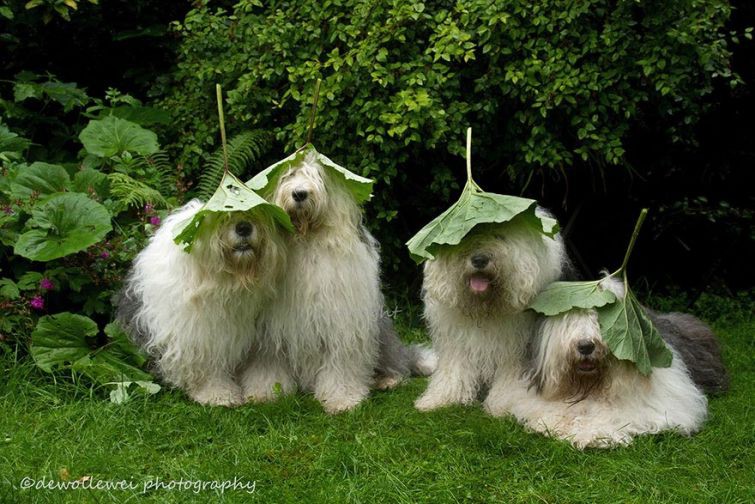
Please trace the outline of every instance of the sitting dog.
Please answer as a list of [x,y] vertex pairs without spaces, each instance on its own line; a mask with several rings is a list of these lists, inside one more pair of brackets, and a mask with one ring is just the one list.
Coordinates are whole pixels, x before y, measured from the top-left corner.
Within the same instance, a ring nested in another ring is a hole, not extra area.
[[248,356],[258,314],[274,296],[276,285],[285,264],[285,246],[273,219],[253,211],[206,216],[190,254],[174,242],[174,236],[202,207],[202,202],[194,200],[177,210],[167,218],[146,247],[136,258],[123,290],[119,297],[117,318],[135,341],[154,358],[157,372],[166,382],[182,389],[194,400],[202,404],[231,406],[244,403],[242,388],[236,383],[235,375]]
[[289,393],[298,387],[312,392],[330,414],[352,409],[367,396],[371,386],[390,389],[411,373],[430,374],[433,366],[433,354],[427,349],[417,346],[406,347],[401,343],[384,311],[384,301],[380,284],[378,243],[363,225],[361,208],[343,180],[321,164],[315,154],[310,153],[280,177],[264,196],[286,210],[297,230],[288,240],[288,266],[275,301],[263,315],[257,343],[242,378],[245,394],[253,400],[262,401],[274,398],[276,392]]
[[493,412],[498,411],[500,401],[504,399],[510,382],[515,381],[523,370],[526,346],[536,330],[536,315],[526,309],[531,300],[548,284],[560,278],[566,262],[563,242],[558,235],[553,239],[516,218],[508,223],[478,225],[458,245],[441,248],[434,258],[425,264],[423,286],[424,315],[427,322],[434,350],[438,356],[438,365],[425,392],[414,404],[419,410],[430,410],[447,405],[473,403],[483,389],[490,389],[484,407]]
[[[508,409],[524,424],[534,430],[567,440],[580,449],[587,447],[610,447],[629,443],[637,435],[672,430],[688,436],[699,430],[707,415],[707,400],[703,392],[719,393],[726,390],[729,381],[722,363],[718,342],[709,327],[691,315],[678,313],[659,314],[648,310],[648,315],[673,354],[672,365],[667,368],[654,368],[649,376],[643,376],[632,362],[617,359],[611,354],[602,338],[595,310],[573,310],[567,313],[545,319],[534,342],[532,366],[527,377],[509,398]],[[607,278],[606,285],[621,299],[624,295],[623,282]]]

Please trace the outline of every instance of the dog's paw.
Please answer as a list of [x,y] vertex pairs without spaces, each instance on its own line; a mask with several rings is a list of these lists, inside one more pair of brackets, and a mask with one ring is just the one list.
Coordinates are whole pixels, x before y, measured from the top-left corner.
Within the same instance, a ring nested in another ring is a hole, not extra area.
[[420,411],[431,411],[441,407],[447,406],[453,403],[448,399],[429,394],[424,394],[416,400],[414,404],[416,409]]
[[285,373],[281,373],[274,375],[261,375],[257,373],[245,372],[241,379],[241,386],[243,391],[243,395],[246,400],[252,402],[265,402],[275,400],[281,396],[295,392],[296,385],[293,379]]
[[510,409],[508,401],[501,400],[500,398],[493,399],[490,395],[484,402],[483,407],[484,411],[491,416],[500,417],[506,416],[510,414]]
[[189,396],[195,401],[201,404],[213,406],[219,406],[232,407],[240,405],[244,403],[244,398],[241,387],[232,382],[208,382],[189,392]]
[[322,400],[322,406],[326,412],[332,415],[349,411],[357,407],[361,403],[365,396],[353,396],[351,397],[332,397]]
[[377,377],[374,384],[374,388],[378,390],[389,390],[395,388],[400,385],[404,381],[404,377],[400,375],[386,375]]
[[573,446],[581,450],[592,448],[604,449],[625,446],[631,443],[632,439],[631,435],[620,431],[608,432],[594,432],[578,432],[570,436],[569,439]]

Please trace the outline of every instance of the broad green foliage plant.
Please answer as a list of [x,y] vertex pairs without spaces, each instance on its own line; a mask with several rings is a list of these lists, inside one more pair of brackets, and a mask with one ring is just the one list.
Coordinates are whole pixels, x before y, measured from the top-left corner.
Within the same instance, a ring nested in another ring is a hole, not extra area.
[[[156,133],[121,116],[150,121],[158,120],[161,113],[121,96],[117,99],[131,102],[114,107],[88,97],[74,86],[57,86],[70,94],[86,97],[82,104],[73,104],[90,119],[77,135],[83,148],[79,156],[52,163],[33,159],[30,141],[0,123],[0,142],[2,169],[0,180],[0,249],[3,259],[0,263],[0,341],[4,346],[11,342],[23,351],[28,351],[41,369],[49,372],[65,370],[85,378],[87,382],[113,389],[112,400],[122,402],[130,397],[129,388],[153,394],[158,388],[151,383],[151,375],[142,369],[146,359],[128,342],[124,332],[111,322],[111,299],[136,252],[143,246],[149,232],[160,224],[161,216],[176,198],[149,185],[150,180],[169,178],[169,163],[160,151]],[[30,97],[27,93],[16,97],[22,105]]]

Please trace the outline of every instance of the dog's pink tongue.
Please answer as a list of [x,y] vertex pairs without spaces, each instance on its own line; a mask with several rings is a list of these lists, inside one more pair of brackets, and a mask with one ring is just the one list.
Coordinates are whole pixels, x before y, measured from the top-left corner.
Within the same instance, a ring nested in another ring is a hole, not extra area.
[[490,280],[484,277],[478,276],[474,276],[470,278],[469,283],[470,289],[475,292],[480,293],[484,292],[489,288]]

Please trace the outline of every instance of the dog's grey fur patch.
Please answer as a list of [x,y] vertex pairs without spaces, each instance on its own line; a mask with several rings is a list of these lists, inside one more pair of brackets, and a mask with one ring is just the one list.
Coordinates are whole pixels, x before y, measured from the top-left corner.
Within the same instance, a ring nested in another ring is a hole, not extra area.
[[135,344],[142,349],[149,336],[147,332],[138,327],[136,320],[136,314],[141,310],[143,303],[141,297],[137,296],[128,288],[131,273],[130,271],[128,277],[123,286],[112,298],[112,304],[116,307],[115,318],[121,327]]
[[720,347],[717,338],[708,326],[692,315],[683,313],[657,313],[647,309],[648,314],[664,340],[680,354],[695,384],[707,393],[716,394],[725,393],[728,389],[729,379],[721,357]]
[[421,363],[424,357],[423,353],[428,349],[420,345],[406,345],[400,339],[389,316],[383,315],[379,321],[379,359],[375,370],[375,374],[378,380],[383,377],[393,377],[399,379],[410,376],[427,376],[426,370],[422,368]]

